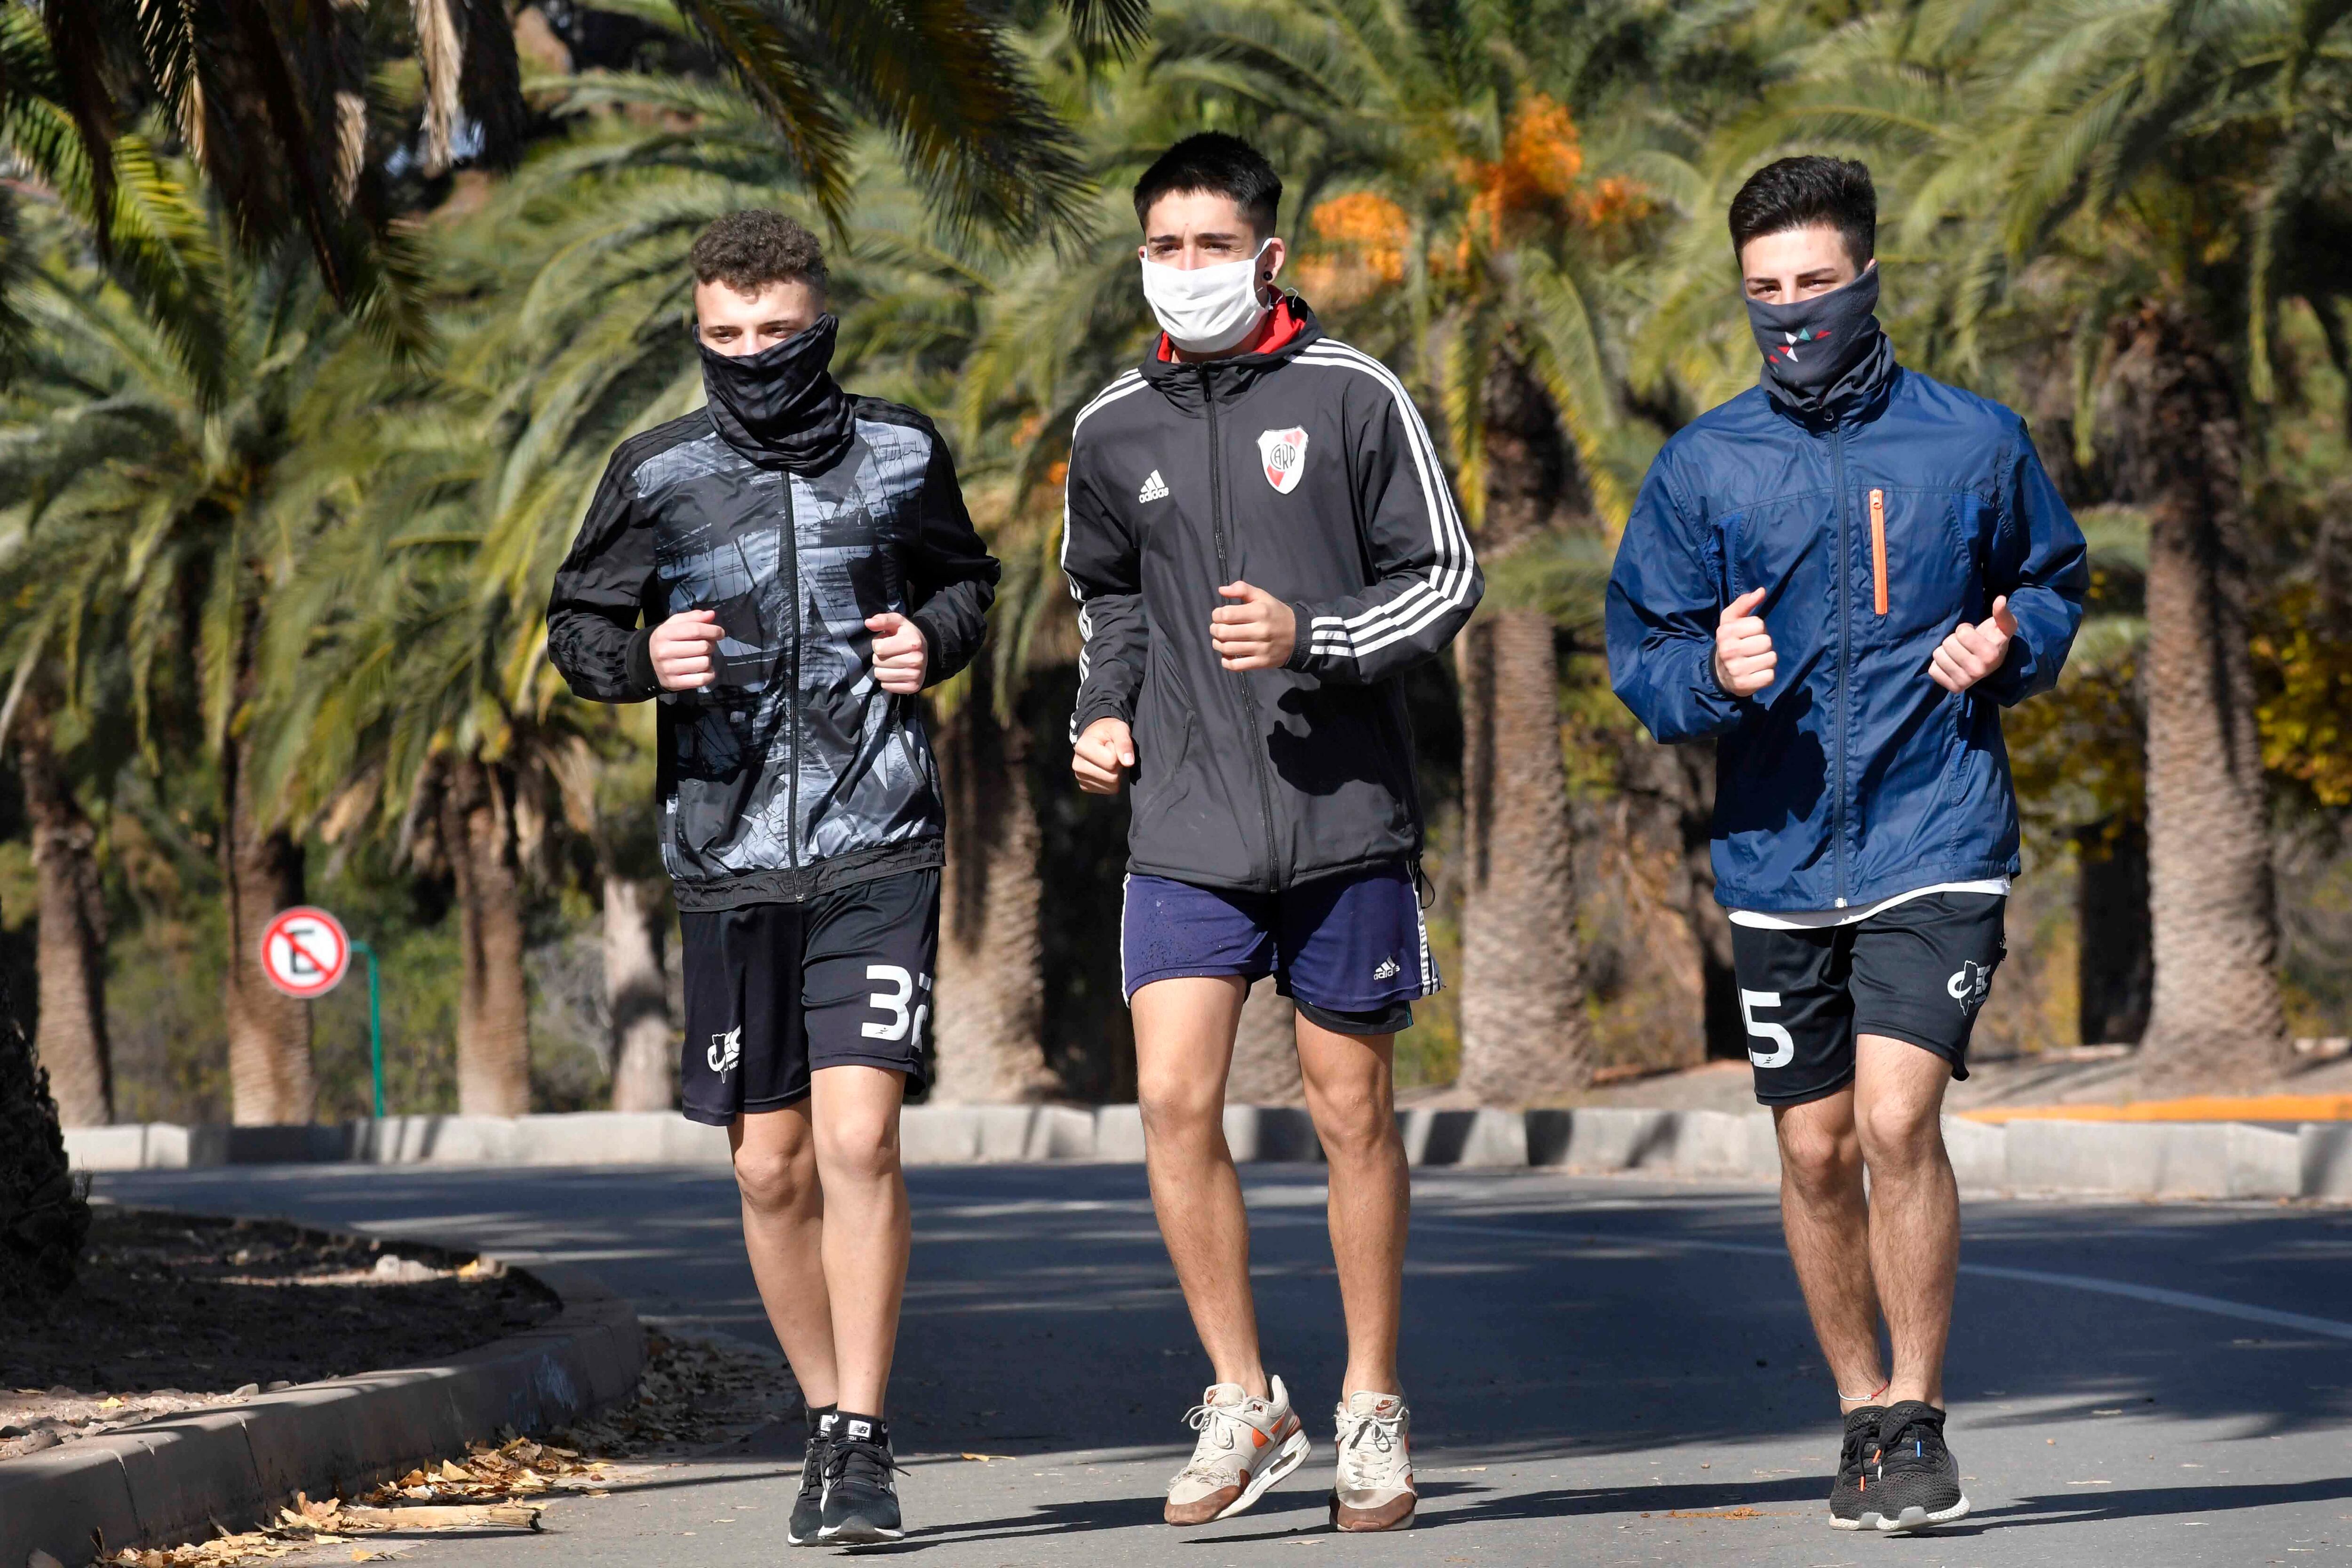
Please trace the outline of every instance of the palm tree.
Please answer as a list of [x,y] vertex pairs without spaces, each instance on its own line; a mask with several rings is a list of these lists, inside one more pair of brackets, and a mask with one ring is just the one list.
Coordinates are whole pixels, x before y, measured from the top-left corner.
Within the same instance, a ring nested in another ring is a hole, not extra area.
[[1904,159],[1902,240],[1909,249],[1939,240],[1958,256],[1941,277],[1950,357],[1964,367],[1979,362],[1987,325],[2014,312],[2072,330],[2078,386],[2077,447],[2108,458],[2116,496],[2148,517],[2144,689],[2147,710],[2148,875],[2155,975],[2142,1080],[2179,1088],[2264,1082],[2291,1063],[2275,969],[2279,942],[2265,787],[2251,662],[2248,493],[2276,382],[2272,337],[2281,298],[2311,300],[2338,364],[2352,362],[2337,313],[2348,290],[2339,260],[2352,226],[2344,135],[2352,126],[2352,69],[2342,57],[2339,12],[2269,0],[2219,10],[2179,0],[2105,0],[2057,9],[2014,4],[1989,16],[1930,7],[1915,28],[1858,23],[1788,107],[1789,121],[1878,143]]
[[[231,954],[225,991],[235,1117],[239,1122],[308,1121],[313,1107],[308,1009],[268,986],[256,957],[263,927],[278,910],[301,900],[301,850],[251,770],[259,603],[289,566],[275,482],[295,440],[289,412],[341,331],[307,266],[297,257],[258,266],[220,265],[221,246],[191,246],[174,263],[186,285],[174,307],[194,321],[162,320],[103,273],[50,259],[19,298],[31,326],[27,364],[12,397],[12,426],[0,450],[0,494],[10,496],[23,539],[0,573],[9,601],[36,606],[10,626],[18,675],[51,678],[71,690],[92,658],[113,649],[128,661],[131,717],[150,767],[161,766],[150,728],[158,700],[192,686],[201,743],[219,760],[223,791],[219,852],[230,908]],[[218,237],[168,169],[156,184],[184,205],[163,231]],[[200,378],[179,346],[200,338],[220,344],[221,360]]]
[[[395,337],[417,342],[423,255],[395,226],[421,193],[414,176],[437,177],[460,160],[502,170],[520,158],[531,124],[506,0],[369,0],[332,5],[278,0],[41,0],[37,16],[12,19],[11,38],[38,30],[52,65],[37,92],[56,115],[9,145],[46,175],[74,165],[89,199],[80,212],[104,245],[116,237],[117,185],[136,182],[144,144],[126,148],[121,135],[152,120],[184,146],[221,197],[238,241],[256,255],[306,242],[331,293]],[[1079,195],[1068,130],[1042,100],[998,10],[966,0],[905,7],[858,0],[633,0],[617,7],[684,35],[722,70],[776,132],[778,170],[837,224],[845,216],[858,123],[879,125],[948,224],[1032,235],[1061,228]],[[1072,0],[1072,24],[1097,54],[1131,42],[1146,12],[1138,0]],[[401,54],[418,65],[422,101],[404,101],[383,91],[375,74]],[[0,87],[0,130],[17,127]]]
[[[112,1121],[111,1067],[105,1017],[104,956],[106,923],[95,852],[97,831],[77,798],[47,694],[26,690],[16,710],[13,732],[32,841],[38,891],[37,969],[40,1007],[33,1048],[49,1076],[63,1126],[100,1126]],[[31,662],[21,667],[29,677],[38,667]]]

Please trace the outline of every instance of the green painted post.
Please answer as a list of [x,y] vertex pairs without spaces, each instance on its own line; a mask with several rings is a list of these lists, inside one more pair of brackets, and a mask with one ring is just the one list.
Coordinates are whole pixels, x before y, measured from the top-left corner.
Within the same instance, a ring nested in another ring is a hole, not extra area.
[[367,958],[369,970],[369,994],[372,1068],[373,1089],[373,1115],[379,1121],[386,1115],[381,1018],[379,968],[376,955],[372,946],[363,940],[353,939],[352,948]]

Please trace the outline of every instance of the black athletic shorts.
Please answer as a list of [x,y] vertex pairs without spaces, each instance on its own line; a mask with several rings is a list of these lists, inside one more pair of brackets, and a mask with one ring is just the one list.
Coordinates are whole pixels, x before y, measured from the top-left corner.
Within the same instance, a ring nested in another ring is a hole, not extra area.
[[929,1082],[932,982],[938,942],[940,873],[934,868],[866,881],[796,903],[771,902],[680,914],[686,1020],[681,1080],[683,1113],[690,1120],[724,1127],[743,1112],[772,1111],[809,1095],[813,1069],[838,1065],[866,1065],[906,1073],[910,1099]]
[[1972,1027],[2005,951],[2005,897],[1989,893],[1936,893],[1907,900],[1854,924],[1803,930],[1767,929],[1732,923],[1735,966],[1759,1101],[1770,1107],[1800,1104],[1832,1094],[1853,1080],[1857,1036],[1870,1034],[1907,1041],[1946,1059],[1956,1079],[1967,1079],[1966,1052]]

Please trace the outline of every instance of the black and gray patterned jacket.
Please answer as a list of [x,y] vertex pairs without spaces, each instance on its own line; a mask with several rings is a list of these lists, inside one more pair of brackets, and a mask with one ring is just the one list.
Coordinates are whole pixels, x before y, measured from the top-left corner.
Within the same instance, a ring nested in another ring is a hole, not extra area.
[[[961,670],[978,647],[1000,569],[970,523],[948,447],[929,421],[908,407],[833,391],[828,416],[839,438],[824,441],[813,467],[804,449],[760,440],[719,401],[625,441],[613,458],[574,545],[556,575],[548,615],[548,654],[579,697],[614,702],[660,699],[658,792],[663,854],[681,910],[801,900],[841,886],[942,863],[944,816],[937,767],[914,700],[883,692],[872,674],[866,617],[887,610],[908,615],[929,642],[929,683]],[[660,689],[648,654],[649,629],[674,613],[711,608],[724,630],[711,686],[685,693]]]

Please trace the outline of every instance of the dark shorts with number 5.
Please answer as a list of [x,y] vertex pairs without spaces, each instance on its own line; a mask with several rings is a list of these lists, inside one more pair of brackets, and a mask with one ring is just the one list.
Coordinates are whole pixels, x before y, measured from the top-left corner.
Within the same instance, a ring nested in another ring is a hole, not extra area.
[[1853,925],[1788,931],[1732,924],[1735,966],[1759,1101],[1769,1106],[1794,1105],[1826,1097],[1853,1082],[1858,1036],[1869,1034],[1906,1041],[1946,1059],[1956,1079],[1967,1079],[1966,1053],[1972,1028],[2004,952],[2005,899],[1998,894],[1953,892],[1915,897]]
[[779,1110],[809,1095],[814,1069],[859,1064],[906,1073],[910,1099],[929,1082],[932,986],[938,941],[940,871],[927,868],[859,883],[798,903],[766,903],[680,914],[687,1035],[682,1052],[681,1095],[684,1115],[695,1121],[725,1126],[741,1113]]

